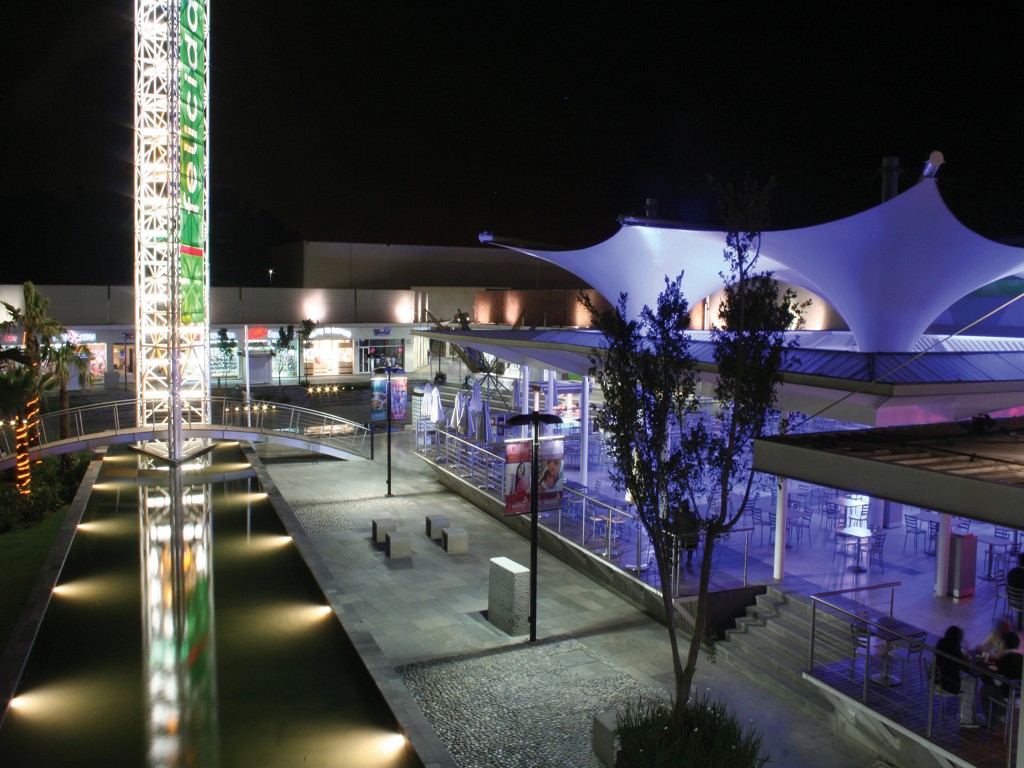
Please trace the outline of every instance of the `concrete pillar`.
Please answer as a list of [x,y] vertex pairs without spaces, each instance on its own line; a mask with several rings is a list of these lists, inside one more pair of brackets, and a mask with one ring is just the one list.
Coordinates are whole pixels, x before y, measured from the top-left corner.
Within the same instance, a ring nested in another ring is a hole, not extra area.
[[584,486],[588,486],[589,446],[590,427],[589,412],[589,398],[590,376],[583,376],[580,399],[580,483]]
[[773,579],[782,580],[784,568],[786,535],[786,519],[790,481],[786,478],[779,476],[777,492],[776,511],[775,546],[774,558]]

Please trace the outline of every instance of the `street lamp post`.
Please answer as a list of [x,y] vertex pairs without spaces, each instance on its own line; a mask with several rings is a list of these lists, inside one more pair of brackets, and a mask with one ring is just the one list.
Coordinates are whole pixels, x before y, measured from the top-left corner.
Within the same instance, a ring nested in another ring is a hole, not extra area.
[[386,444],[387,460],[387,496],[392,496],[392,428],[393,415],[392,404],[392,389],[393,373],[404,374],[404,369],[395,366],[394,358],[384,358],[385,365],[374,369],[374,374],[378,376],[383,374],[386,378],[385,398],[386,402],[386,418],[387,440]]
[[531,490],[530,501],[531,523],[530,580],[530,613],[529,617],[530,631],[530,642],[536,641],[537,615],[537,579],[538,527],[539,466],[540,424],[559,424],[563,420],[557,415],[535,411],[513,415],[507,419],[506,425],[514,427],[528,425],[532,425],[531,476]]
[[392,368],[390,364],[386,366],[387,383],[386,390],[386,412],[387,434],[386,453],[387,451],[387,496],[392,496],[392,452],[391,448],[392,442],[392,395],[391,384]]

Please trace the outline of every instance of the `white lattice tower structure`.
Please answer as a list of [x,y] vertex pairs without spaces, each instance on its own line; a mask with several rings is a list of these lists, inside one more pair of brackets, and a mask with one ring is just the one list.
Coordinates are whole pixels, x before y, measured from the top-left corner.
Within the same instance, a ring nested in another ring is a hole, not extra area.
[[208,170],[208,105],[209,43],[206,0],[136,0],[135,73],[135,208],[136,385],[138,425],[169,425],[168,453],[173,459],[183,456],[182,419],[209,423],[209,367]]

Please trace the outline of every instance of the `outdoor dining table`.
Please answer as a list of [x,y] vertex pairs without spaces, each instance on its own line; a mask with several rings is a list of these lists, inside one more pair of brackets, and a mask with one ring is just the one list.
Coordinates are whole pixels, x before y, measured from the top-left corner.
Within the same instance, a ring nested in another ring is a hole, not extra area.
[[874,535],[873,531],[867,527],[855,526],[849,526],[838,530],[838,534],[842,536],[853,538],[857,540],[857,555],[854,564],[848,566],[848,570],[852,572],[859,573],[866,571],[866,567],[861,564],[861,554],[863,547],[863,543]]
[[987,581],[993,581],[997,578],[994,574],[994,560],[995,558],[994,549],[999,548],[1006,549],[1010,543],[1009,539],[1000,538],[993,535],[983,534],[978,534],[976,537],[979,542],[986,544],[985,566],[983,571],[979,576],[980,579]]
[[892,673],[889,652],[891,643],[927,632],[921,628],[895,617],[884,615],[874,620],[873,624],[867,626],[870,637],[877,639],[883,652],[882,670],[871,675],[871,680],[878,684],[886,686],[893,686],[901,684],[901,679]]

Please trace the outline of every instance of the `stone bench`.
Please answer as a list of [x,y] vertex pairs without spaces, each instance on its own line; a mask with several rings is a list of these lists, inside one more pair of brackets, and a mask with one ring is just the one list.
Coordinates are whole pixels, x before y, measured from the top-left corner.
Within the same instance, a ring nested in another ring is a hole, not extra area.
[[592,750],[604,768],[615,768],[618,750],[620,745],[616,729],[619,709],[594,714],[592,722]]
[[511,636],[529,634],[529,602],[530,573],[529,569],[505,557],[497,557],[490,560],[489,583],[488,616],[490,622]]
[[442,540],[442,530],[450,526],[450,518],[445,515],[438,515],[428,515],[425,519],[425,532],[428,537],[433,540]]
[[396,520],[389,518],[378,518],[372,520],[372,537],[375,544],[382,544],[386,543],[386,535],[390,532],[396,531],[398,526]]
[[450,554],[464,553],[468,553],[468,533],[464,528],[449,527],[441,529],[442,539],[442,543],[444,550]]
[[397,531],[391,531],[386,534],[386,544],[387,556],[390,558],[410,557],[412,553],[411,548],[411,538],[408,534]]

